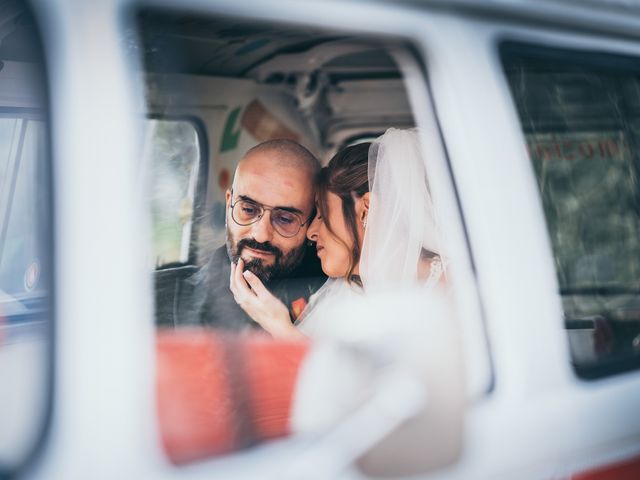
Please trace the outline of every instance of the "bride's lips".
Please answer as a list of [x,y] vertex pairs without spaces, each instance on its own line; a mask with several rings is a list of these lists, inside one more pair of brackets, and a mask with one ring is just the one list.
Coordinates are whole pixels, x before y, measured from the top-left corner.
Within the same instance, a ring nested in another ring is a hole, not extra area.
[[242,250],[245,250],[250,256],[258,258],[269,258],[275,255],[271,252],[267,252],[262,250],[258,250],[248,247],[246,247]]
[[320,245],[316,245],[317,255],[319,255],[324,249],[324,247]]

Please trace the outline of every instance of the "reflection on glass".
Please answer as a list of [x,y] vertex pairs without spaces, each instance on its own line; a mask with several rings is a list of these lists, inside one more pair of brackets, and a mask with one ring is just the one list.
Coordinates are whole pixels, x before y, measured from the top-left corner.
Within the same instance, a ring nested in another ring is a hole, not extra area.
[[0,467],[11,467],[23,460],[32,447],[43,425],[47,395],[48,382],[50,315],[48,279],[48,250],[50,243],[47,239],[49,212],[46,177],[46,125],[40,116],[25,112],[8,115],[0,119],[0,171],[4,173],[0,185],[0,207],[4,211],[0,221],[0,379],[0,426]]
[[640,213],[640,165],[638,148],[640,113],[640,74],[635,71],[636,59],[505,46],[503,50],[505,67],[521,120],[531,160],[537,179],[554,254],[558,281],[560,286],[573,361],[579,374],[592,377],[631,367],[640,359]]
[[44,85],[46,80],[36,26],[24,2],[4,2],[0,15],[0,22],[3,26],[2,41],[0,45],[0,477],[13,477],[12,471],[29,459],[39,438],[43,435],[50,396],[51,346],[51,243],[52,214],[47,137],[47,102]]
[[201,152],[197,132],[193,124],[187,121],[156,119],[148,119],[146,123],[144,163],[150,174],[152,225],[155,265],[159,267],[174,263],[185,263],[188,259],[194,198]]

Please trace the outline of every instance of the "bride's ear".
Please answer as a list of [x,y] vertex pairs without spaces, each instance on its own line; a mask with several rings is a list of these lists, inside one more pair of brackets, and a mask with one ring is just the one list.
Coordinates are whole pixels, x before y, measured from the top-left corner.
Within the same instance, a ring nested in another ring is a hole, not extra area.
[[369,208],[370,192],[366,192],[359,200],[359,213],[358,211],[359,218],[361,222],[365,220],[367,217]]

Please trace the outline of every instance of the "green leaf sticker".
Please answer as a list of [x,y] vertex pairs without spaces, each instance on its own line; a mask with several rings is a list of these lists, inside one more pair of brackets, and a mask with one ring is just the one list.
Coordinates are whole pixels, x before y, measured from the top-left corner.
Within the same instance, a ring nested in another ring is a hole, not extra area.
[[223,131],[222,139],[220,145],[220,153],[235,149],[238,144],[241,131],[241,126],[239,126],[234,131],[234,127],[238,119],[242,107],[238,107],[231,111],[229,115]]

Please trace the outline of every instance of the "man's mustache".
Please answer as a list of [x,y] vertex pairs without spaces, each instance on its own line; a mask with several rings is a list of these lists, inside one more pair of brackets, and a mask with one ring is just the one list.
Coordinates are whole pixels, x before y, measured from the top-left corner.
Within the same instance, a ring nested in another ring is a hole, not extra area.
[[254,239],[250,238],[246,238],[238,241],[237,244],[237,253],[239,256],[244,248],[249,248],[269,253],[273,253],[278,257],[282,257],[282,251],[278,248],[273,245],[269,242],[258,242]]

